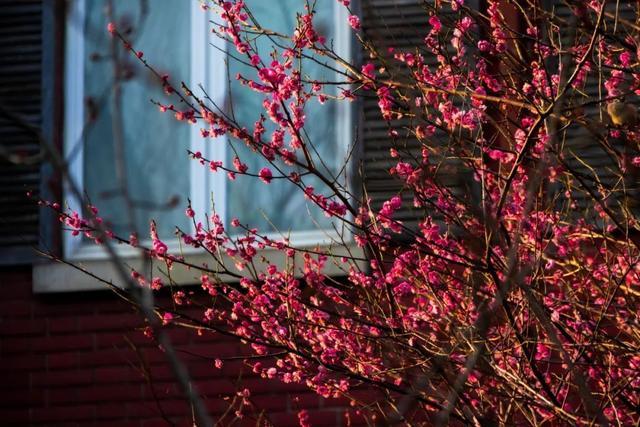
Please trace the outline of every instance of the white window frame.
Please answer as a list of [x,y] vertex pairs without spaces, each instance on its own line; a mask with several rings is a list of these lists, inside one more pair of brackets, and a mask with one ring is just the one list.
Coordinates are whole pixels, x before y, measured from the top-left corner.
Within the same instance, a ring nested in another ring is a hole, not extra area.
[[[69,175],[73,182],[83,191],[83,143],[77,144],[82,138],[84,123],[84,44],[85,0],[70,1],[70,10],[67,16],[65,60],[65,98],[64,149],[65,159],[70,157]],[[213,12],[203,12],[198,1],[191,0],[191,50],[202,54],[191,56],[191,69],[190,82],[195,94],[200,83],[217,105],[223,105],[227,89],[218,82],[227,81],[225,59],[226,42],[212,35],[209,30]],[[190,197],[197,220],[204,220],[204,213],[210,211],[211,195],[222,220],[226,224],[226,174],[222,172],[213,173],[193,160],[190,169]],[[34,266],[34,290],[38,292],[53,292],[104,289],[104,285],[68,265],[48,263]],[[63,256],[65,260],[76,263],[80,262],[97,275],[118,282],[114,267],[110,265],[109,257],[105,248],[63,231]],[[339,233],[331,228],[305,231],[293,231],[287,235],[292,245],[303,248],[323,247],[338,255],[363,254],[355,245],[349,232]],[[347,102],[338,102],[336,106],[337,134],[342,142],[340,156],[346,160],[353,137],[353,107]],[[348,14],[347,9],[334,2],[334,21],[336,28],[334,47],[340,56],[349,60],[351,56],[351,33],[347,24]],[[190,128],[190,148],[193,152],[200,151],[204,157],[211,159],[226,159],[227,144],[226,135],[218,138],[225,139],[214,143],[201,138],[199,123]],[[184,246],[176,239],[166,241],[170,252],[186,255],[189,263],[196,264],[211,262],[210,257],[202,250]],[[130,267],[143,266],[138,249],[118,244],[117,253]],[[81,202],[70,190],[66,182],[63,188],[64,199],[70,209],[81,212]],[[172,277],[179,283],[195,283],[194,274],[186,271],[182,274],[172,272]],[[272,249],[265,249],[261,255],[271,262],[277,262],[282,255]],[[276,239],[283,236],[273,233],[267,236]],[[345,274],[338,267],[334,274]],[[345,242],[347,246],[335,244],[340,241]],[[231,259],[226,265],[234,265]]]
[[[65,57],[65,103],[64,148],[65,159],[69,159],[69,177],[83,193],[84,187],[84,144],[81,142],[85,125],[84,90],[85,38],[84,29],[86,0],[76,0],[71,2],[67,20],[67,27]],[[211,17],[209,12],[202,11],[197,1],[191,1],[190,20],[191,27],[190,40],[193,52],[202,52],[202,55],[191,55],[190,64],[190,83],[196,92],[197,84],[202,84],[215,103],[219,103],[225,98],[225,89],[211,83],[216,77],[226,75],[226,69],[224,65],[224,42],[214,37],[210,37],[207,28]],[[211,173],[196,162],[190,162],[190,198],[195,212],[202,213],[208,210],[208,196],[214,190],[216,206],[223,206],[226,188],[224,181],[224,174]],[[63,233],[63,253],[66,260],[75,260],[100,259],[108,256],[103,248],[69,233]],[[207,158],[217,159],[225,156],[225,143],[205,143],[199,132],[200,127],[193,124],[190,128],[189,145],[192,152],[200,151]],[[63,192],[65,201],[72,210],[82,212],[81,202],[69,188],[69,184],[65,182]],[[118,248],[122,255],[134,255],[136,250],[132,248]],[[176,241],[168,241],[174,250],[178,248]],[[209,41],[217,45],[218,50],[207,45]],[[149,230],[138,230],[143,236]],[[227,79],[218,77],[219,82]]]

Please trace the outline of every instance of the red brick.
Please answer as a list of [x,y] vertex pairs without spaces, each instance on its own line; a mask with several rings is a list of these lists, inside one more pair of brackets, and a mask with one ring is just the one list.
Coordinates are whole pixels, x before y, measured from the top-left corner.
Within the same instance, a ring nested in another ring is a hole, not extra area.
[[317,409],[325,407],[329,407],[334,406],[326,402],[334,399],[325,399],[320,396],[315,392],[309,391],[309,392],[290,394],[288,396],[288,403],[287,410],[297,411],[301,409]]
[[97,383],[118,383],[134,381],[138,381],[141,379],[141,375],[136,372],[131,368],[127,366],[116,366],[112,367],[100,367],[95,369],[94,376],[94,381]]
[[[143,399],[149,400],[158,399],[171,399],[182,398],[184,395],[181,388],[178,384],[174,383],[159,383],[152,380],[151,385],[148,382],[143,388]],[[151,386],[153,389],[152,391]]]
[[[174,372],[171,367],[167,363],[162,365],[155,365],[149,369],[150,376],[154,382],[163,381],[174,381],[176,377]],[[190,364],[186,364],[186,366],[191,378],[195,379],[202,377],[197,377],[193,372],[191,368]],[[211,371],[216,368],[211,367]]]
[[223,365],[222,369],[215,368],[213,360],[205,360],[199,359],[196,361],[186,361],[189,372],[193,378],[202,379],[216,378],[223,377],[225,373],[232,373],[237,374],[238,370],[238,366],[233,366],[230,364],[229,366]]
[[[146,349],[152,347],[157,348],[157,344],[154,340],[149,338],[144,335],[142,328],[135,329],[131,328],[120,329],[120,332],[97,332],[96,334],[98,347],[128,347],[129,345],[125,339],[126,338],[137,347],[141,347]],[[188,343],[190,338],[195,333],[186,329],[185,329],[172,333],[171,338],[171,343],[175,346],[181,346]]]
[[204,331],[201,335],[194,333],[193,338],[193,344],[197,345],[210,346],[224,347],[230,345],[237,347],[243,346],[241,347],[249,350],[249,347],[241,344],[234,338],[226,335],[208,331]]
[[117,313],[113,314],[103,314],[91,316],[82,316],[78,318],[81,331],[116,331],[131,330],[145,326],[144,320],[139,314],[121,313]]
[[110,292],[100,295],[100,298],[95,300],[93,304],[93,307],[96,314],[102,314],[118,312],[131,314],[132,313],[137,313],[136,311],[130,303],[121,299]]
[[242,418],[235,417],[235,409],[229,412],[224,419],[224,425],[233,425],[239,427],[253,427],[259,425],[273,426],[274,425],[288,427],[299,426],[296,414],[291,414],[291,420],[282,424],[275,424],[270,418],[270,414],[256,410],[251,411],[251,408],[244,408]]
[[[165,419],[161,418],[155,418],[151,419],[142,421],[142,427],[166,427],[170,425]],[[191,425],[195,425],[194,424],[191,420],[190,423]]]
[[95,417],[95,406],[79,405],[75,405],[70,407],[64,407],[36,408],[32,409],[31,419],[35,422],[45,422],[49,423],[57,421],[58,422],[63,422],[89,420]]
[[[192,412],[190,406],[187,402],[185,398],[177,400],[166,400],[158,401],[161,407],[163,412],[166,416],[171,416],[190,417]],[[155,402],[150,401],[149,404],[151,405],[155,405]]]
[[32,346],[32,339],[18,338],[3,338],[0,342],[1,354],[25,353],[29,352]]
[[182,353],[184,358],[191,358],[195,360],[200,359],[214,360],[215,358],[236,357],[248,354],[250,353],[247,351],[242,351],[247,348],[237,343],[205,343],[201,342],[199,343],[193,343],[187,346],[177,345],[178,352],[181,348],[189,352],[187,353]]
[[119,347],[121,348],[104,349],[96,352],[78,353],[78,361],[80,365],[88,367],[93,366],[102,366],[127,365],[130,363],[136,363],[138,359],[136,352],[127,347]]
[[133,343],[136,347],[144,347],[157,346],[154,341],[146,337],[141,333],[133,332],[129,330],[123,330],[120,332],[111,332],[97,333],[95,334],[96,340],[96,345],[98,349],[103,348],[112,348],[129,347],[129,342]]
[[238,386],[233,382],[229,380],[225,379],[213,379],[205,381],[198,382],[197,386],[198,388],[198,392],[204,396],[213,397],[222,397],[232,395],[245,387]]
[[21,317],[28,317],[31,315],[32,309],[31,303],[27,300],[17,301],[8,301],[4,300],[0,302],[0,315],[4,318],[8,318],[15,319]]
[[30,320],[24,319],[22,320],[7,320],[0,323],[0,336],[17,336],[34,335],[43,334],[45,331],[45,323],[41,320]]
[[309,389],[304,384],[290,383],[285,383],[275,380],[269,380],[258,377],[244,378],[242,381],[243,386],[249,389],[254,394],[276,392],[299,392],[306,391]]
[[0,285],[8,285],[16,281],[31,282],[32,275],[30,266],[14,266],[16,267],[4,268],[4,266],[0,272]]
[[4,283],[7,285],[2,287],[2,296],[4,300],[20,300],[29,299],[33,297],[31,279],[25,280],[6,278],[0,278],[3,280],[0,283]]
[[28,370],[23,372],[9,372],[3,373],[2,378],[2,382],[3,388],[10,389],[30,389],[30,379]]
[[[76,316],[84,314],[90,314],[95,312],[93,301],[89,302],[83,299],[82,300],[78,300],[71,295],[55,295],[53,300],[48,298],[33,300],[32,305],[32,310],[34,317],[38,318],[42,317],[47,318]],[[64,298],[64,300],[60,300],[60,298]]]
[[[320,410],[321,411],[308,410],[310,424],[315,427],[330,426],[332,427],[344,425],[344,418],[343,413],[339,411],[325,410],[326,411]],[[297,411],[291,412],[268,413],[268,416],[273,424],[279,426],[292,426],[299,425],[298,420]]]
[[177,343],[187,342],[192,343],[198,336],[197,331],[193,329],[189,329],[181,327],[169,326],[165,326],[164,330],[168,335],[172,342]]
[[[161,349],[157,347],[151,347],[144,349],[140,349],[140,354],[142,357],[142,361],[149,365],[154,365],[163,364],[167,363],[167,357],[165,353]],[[140,363],[140,357],[136,356],[136,363]],[[180,359],[183,360],[182,355],[179,355]]]
[[89,370],[76,370],[72,371],[62,371],[42,373],[31,373],[31,379],[33,387],[49,387],[64,386],[90,384],[93,382],[93,373]]
[[214,399],[203,399],[205,406],[209,415],[215,419],[219,418],[229,409],[230,400],[224,400],[220,398]]
[[147,401],[128,403],[125,408],[121,408],[129,419],[144,418],[151,418],[160,417],[163,415],[158,408],[158,404],[152,400]]
[[[117,427],[141,427],[141,422],[137,421],[124,422],[120,420],[118,420],[117,425]],[[99,421],[91,424],[92,427],[116,427],[113,422],[114,421],[105,421],[101,422]],[[165,424],[164,427],[167,427],[168,425],[165,420]],[[118,414],[117,410],[114,414]],[[101,419],[100,416],[99,419]]]
[[3,409],[1,414],[2,420],[3,425],[9,425],[24,426],[29,424],[29,414],[30,410],[26,408],[21,408],[19,409]]
[[[382,392],[378,391],[370,390],[365,389],[360,387],[349,390],[349,396],[354,400],[361,402],[375,402],[373,401],[384,399],[385,397]],[[344,406],[349,404],[350,400],[345,397],[341,397],[333,399],[328,399],[327,402],[344,402]]]
[[120,385],[101,385],[78,389],[78,396],[77,401],[81,403],[98,402],[114,402],[140,400],[141,396],[140,385],[131,384],[124,387]]
[[16,407],[29,407],[44,406],[45,402],[45,390],[24,390],[16,391],[2,390],[0,393],[0,407],[5,407],[9,408]]
[[78,353],[72,352],[66,352],[62,353],[55,353],[47,355],[47,366],[49,370],[74,368],[79,366],[78,361]]
[[175,346],[180,346],[191,342],[193,337],[198,334],[192,329],[181,328],[177,329],[170,330],[168,334],[171,342]]
[[172,369],[166,364],[162,364],[160,365],[156,365],[151,367],[147,367],[149,375],[153,382],[157,382],[172,381],[175,379],[175,376]]
[[[124,412],[124,406],[121,402],[119,403],[103,402],[96,406],[96,419],[103,420],[109,420],[118,419],[118,425],[120,425],[121,421],[125,419]],[[113,420],[111,425],[115,427]]]
[[78,322],[76,317],[59,317],[55,318],[51,318],[47,319],[48,329],[51,334],[67,333],[74,332],[78,332]]
[[170,416],[176,415],[181,416],[188,416],[190,413],[190,409],[186,402],[182,400],[162,400],[157,402],[153,400],[136,402],[133,402],[126,404],[126,414],[130,419],[143,418],[149,418],[161,416],[161,411],[157,408],[160,404],[165,415]]
[[79,387],[75,386],[71,388],[47,388],[47,398],[48,406],[55,406],[61,404],[67,405],[76,403],[78,396],[78,388]]
[[[287,395],[286,397],[281,394],[271,394],[269,395],[262,395],[252,396],[250,400],[259,410],[264,410],[268,413],[279,411],[289,411]],[[316,402],[317,405],[317,399]]]
[[38,352],[63,352],[73,350],[89,349],[93,348],[93,337],[89,335],[66,335],[64,336],[42,338],[37,338],[31,339],[31,350]]
[[323,403],[322,408],[341,408],[350,407],[350,405],[353,400],[365,402],[369,402],[372,401],[370,394],[364,393],[360,394],[361,398],[357,398],[358,394],[351,390],[348,397],[342,396],[336,398],[332,398],[322,399]]
[[0,357],[0,372],[10,372],[26,370],[31,371],[44,370],[46,365],[44,354],[34,355],[25,354],[18,357]]
[[[91,427],[141,427],[140,421],[127,421],[125,422],[118,420],[118,425],[116,426],[113,423],[113,421],[95,422],[91,425]],[[170,425],[165,421],[163,427],[167,427]]]

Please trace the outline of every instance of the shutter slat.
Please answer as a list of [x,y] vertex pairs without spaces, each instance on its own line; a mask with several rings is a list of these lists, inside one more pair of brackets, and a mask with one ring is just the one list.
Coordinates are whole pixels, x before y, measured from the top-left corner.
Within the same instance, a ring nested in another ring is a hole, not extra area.
[[[42,78],[42,1],[14,0],[1,0],[0,5],[0,102],[8,109],[23,116],[30,123],[37,126],[42,126],[41,106]],[[39,235],[38,206],[26,199],[26,191],[30,190],[37,194],[40,180],[40,164],[15,164],[17,158],[32,158],[39,153],[40,147],[34,136],[4,118],[0,118],[0,144],[2,151],[9,154],[12,161],[0,156],[0,247],[1,263],[14,263],[25,262],[28,246],[37,244]]]

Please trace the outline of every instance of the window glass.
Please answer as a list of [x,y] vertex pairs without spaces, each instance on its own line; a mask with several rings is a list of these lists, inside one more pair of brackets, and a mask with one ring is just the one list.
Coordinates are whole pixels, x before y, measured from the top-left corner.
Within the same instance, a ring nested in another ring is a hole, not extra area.
[[[277,179],[267,185],[254,178],[238,175],[235,181],[227,183],[227,219],[238,217],[243,224],[258,227],[261,232],[279,232],[331,229],[331,222],[319,208],[305,200],[300,190],[287,180]],[[306,122],[306,140],[311,141],[317,152],[314,157],[319,169],[327,171],[332,175],[339,170],[344,160],[341,147],[344,142],[339,139],[337,133],[335,103],[330,100],[322,105],[315,99],[311,99],[305,108]],[[238,73],[248,78],[258,80],[256,73],[251,67],[230,59],[231,92],[232,104],[236,119],[248,129],[252,129],[261,112],[264,94],[257,93],[233,80]],[[298,0],[282,0],[275,2],[260,0],[247,0],[246,3],[262,27],[291,35],[296,25],[296,13],[303,14],[306,2]],[[334,39],[333,28],[334,1],[317,2],[317,12],[314,22],[317,30],[329,43]],[[303,60],[301,66],[303,79],[336,81],[336,77],[333,72],[310,60]],[[233,144],[243,162],[249,166],[249,172],[255,173],[269,164],[239,142]],[[270,62],[268,54],[272,51],[273,41],[263,36],[255,40],[264,62]],[[304,184],[312,186],[326,196],[328,191],[318,179],[304,177]],[[273,127],[267,118],[264,140],[269,140]],[[236,152],[228,149],[226,163],[230,165]],[[334,86],[327,85],[322,92],[331,95],[335,93]],[[284,172],[290,173],[293,169],[278,162]],[[229,51],[239,55],[233,46],[228,46]],[[275,177],[278,172],[271,167]]]
[[[122,120],[124,154],[122,159],[130,198],[134,203],[133,216],[134,228],[144,236],[148,231],[150,218],[156,219],[160,234],[165,237],[172,237],[175,225],[188,230],[188,222],[183,213],[190,190],[190,161],[187,154],[189,146],[189,125],[172,119],[167,113],[163,114],[151,103],[150,98],[166,104],[176,103],[175,98],[164,95],[156,77],[117,42],[116,51],[122,66],[119,72],[123,74],[120,116]],[[119,187],[117,172],[118,152],[114,138],[113,126],[114,110],[112,88],[114,80],[114,68],[112,58],[112,39],[106,30],[108,19],[105,12],[106,0],[87,0],[85,4],[85,49],[84,74],[85,120],[95,114],[95,119],[87,128],[84,140],[83,167],[85,191],[117,234],[128,235],[132,230],[124,197]],[[120,31],[132,30],[127,36],[135,48],[144,52],[144,56],[159,72],[169,74],[173,82],[188,81],[190,69],[190,8],[186,2],[175,0],[153,0],[152,2],[134,1],[113,1],[113,13]]]

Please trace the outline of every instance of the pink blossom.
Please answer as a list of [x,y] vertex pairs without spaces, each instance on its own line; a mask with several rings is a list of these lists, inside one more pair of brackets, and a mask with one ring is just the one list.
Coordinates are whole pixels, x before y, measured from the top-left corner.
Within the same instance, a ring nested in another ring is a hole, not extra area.
[[270,169],[266,167],[263,167],[259,172],[259,177],[263,182],[267,184],[271,182],[272,178],[272,173]]
[[349,23],[350,26],[355,30],[359,30],[360,28],[360,20],[358,16],[354,15],[350,15],[348,19]]
[[233,160],[233,164],[235,168],[239,173],[243,174],[247,172],[248,168],[246,164],[242,162],[238,156],[235,156]]
[[298,418],[300,427],[311,427],[311,425],[309,419],[309,414],[307,410],[303,409],[298,412]]
[[372,80],[375,76],[375,67],[373,63],[365,63],[367,64],[363,65],[361,70],[363,75],[364,75]]
[[268,378],[271,379],[275,378],[277,374],[277,372],[276,368],[272,367],[268,369],[267,369],[266,373]]
[[162,320],[163,325],[166,325],[172,322],[174,318],[173,314],[169,312],[165,312],[163,315]]
[[491,45],[489,41],[485,40],[480,40],[477,45],[479,50],[482,52],[489,52],[491,49]]
[[441,30],[442,26],[440,19],[435,15],[431,15],[428,21],[431,26],[433,31],[437,33]]

